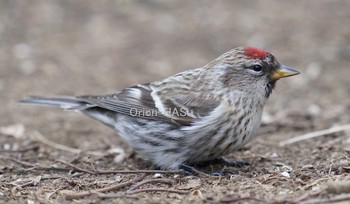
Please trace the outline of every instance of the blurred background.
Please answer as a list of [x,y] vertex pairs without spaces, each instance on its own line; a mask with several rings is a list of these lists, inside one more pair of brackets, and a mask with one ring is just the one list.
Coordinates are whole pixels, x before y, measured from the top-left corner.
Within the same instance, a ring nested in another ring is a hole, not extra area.
[[[317,118],[323,114],[334,113],[340,117],[335,117],[333,123],[349,122],[347,117],[348,111],[350,93],[350,25],[350,2],[345,0],[315,0],[294,2],[273,0],[263,1],[231,1],[227,0],[211,1],[177,1],[143,0],[95,1],[77,0],[50,1],[0,0],[0,89],[1,93],[0,122],[1,126],[23,123],[30,128],[37,128],[55,134],[75,129],[74,123],[90,124],[96,127],[96,123],[74,114],[68,114],[58,110],[17,105],[16,101],[28,95],[76,95],[113,93],[130,85],[158,80],[187,69],[203,66],[223,53],[235,47],[245,45],[263,48],[274,54],[281,63],[301,71],[301,75],[280,81],[266,108],[265,121],[282,111],[289,110],[309,113]],[[44,121],[48,126],[41,127]]]

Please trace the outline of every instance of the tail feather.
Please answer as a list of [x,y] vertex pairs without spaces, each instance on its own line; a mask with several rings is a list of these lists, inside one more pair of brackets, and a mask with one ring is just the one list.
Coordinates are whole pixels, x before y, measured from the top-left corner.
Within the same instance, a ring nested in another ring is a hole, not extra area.
[[38,105],[42,105],[58,107],[67,110],[74,110],[82,113],[94,119],[103,123],[112,128],[114,128],[114,125],[116,117],[116,113],[112,111],[97,106],[81,99],[74,97],[65,96],[55,97],[54,97],[31,96],[27,98],[19,101],[19,103]]
[[42,105],[53,106],[61,108],[68,110],[80,110],[88,108],[94,106],[94,105],[76,98],[74,97],[64,97],[66,96],[60,97],[46,97],[36,96],[32,96],[25,99],[19,101],[19,103],[31,104],[36,105]]

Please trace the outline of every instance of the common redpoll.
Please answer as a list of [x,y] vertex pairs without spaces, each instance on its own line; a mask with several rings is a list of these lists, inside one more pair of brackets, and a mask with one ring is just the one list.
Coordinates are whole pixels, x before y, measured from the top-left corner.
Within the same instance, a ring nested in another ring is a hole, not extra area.
[[233,152],[246,144],[254,138],[261,121],[263,108],[278,79],[299,74],[299,72],[280,64],[271,53],[252,47],[238,47],[222,55],[203,67],[182,72],[163,80],[141,85],[132,86],[114,94],[97,96],[60,97],[30,97],[19,102],[26,103],[56,106],[64,109],[78,111],[99,121],[112,128],[124,139],[145,159],[162,168],[169,169],[177,169],[186,164],[196,164],[216,159]]

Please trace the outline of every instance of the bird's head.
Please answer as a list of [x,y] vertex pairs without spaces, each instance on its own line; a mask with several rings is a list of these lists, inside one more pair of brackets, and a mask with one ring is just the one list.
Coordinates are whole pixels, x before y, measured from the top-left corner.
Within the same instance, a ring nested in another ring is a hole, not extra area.
[[299,72],[286,66],[280,64],[272,54],[262,49],[251,47],[238,47],[224,54],[215,60],[210,64],[211,70],[218,74],[218,78],[224,85],[226,87],[234,89],[257,91],[261,90],[265,92],[265,96],[268,97],[275,85],[276,81],[282,78],[299,74]]

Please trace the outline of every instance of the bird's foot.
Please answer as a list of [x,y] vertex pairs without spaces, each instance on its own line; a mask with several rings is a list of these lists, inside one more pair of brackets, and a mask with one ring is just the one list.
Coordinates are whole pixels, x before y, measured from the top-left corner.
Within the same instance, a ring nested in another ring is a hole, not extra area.
[[212,159],[214,160],[206,161],[201,163],[200,166],[206,166],[210,165],[221,164],[233,167],[240,168],[252,165],[249,162],[237,160],[229,160],[224,157],[219,157],[221,158]]
[[178,167],[181,169],[185,171],[185,175],[188,176],[197,176],[198,174],[199,169],[198,171],[194,166],[187,164],[182,164]]
[[216,159],[219,161],[217,161],[220,165],[220,163],[226,165],[233,167],[240,168],[248,166],[252,166],[251,165],[249,162],[240,160],[229,160],[224,157],[223,157]]
[[224,175],[223,172],[215,172],[211,174],[208,174],[197,169],[193,166],[188,164],[181,164],[179,168],[185,171],[185,175],[188,176],[196,176],[200,175],[211,176],[222,176]]
[[[250,166],[251,165],[249,162],[237,160],[229,160],[223,157],[222,157],[199,163],[194,164],[194,165],[186,163],[180,165],[179,168],[184,170],[185,171],[185,175],[190,176],[196,176],[202,174],[203,174],[210,175],[208,174],[197,169],[196,167],[205,167],[211,165],[216,165],[218,164],[225,165],[237,168],[241,168],[246,166]],[[210,174],[212,176],[223,176],[224,174],[225,173],[221,171],[219,172],[214,172]]]

